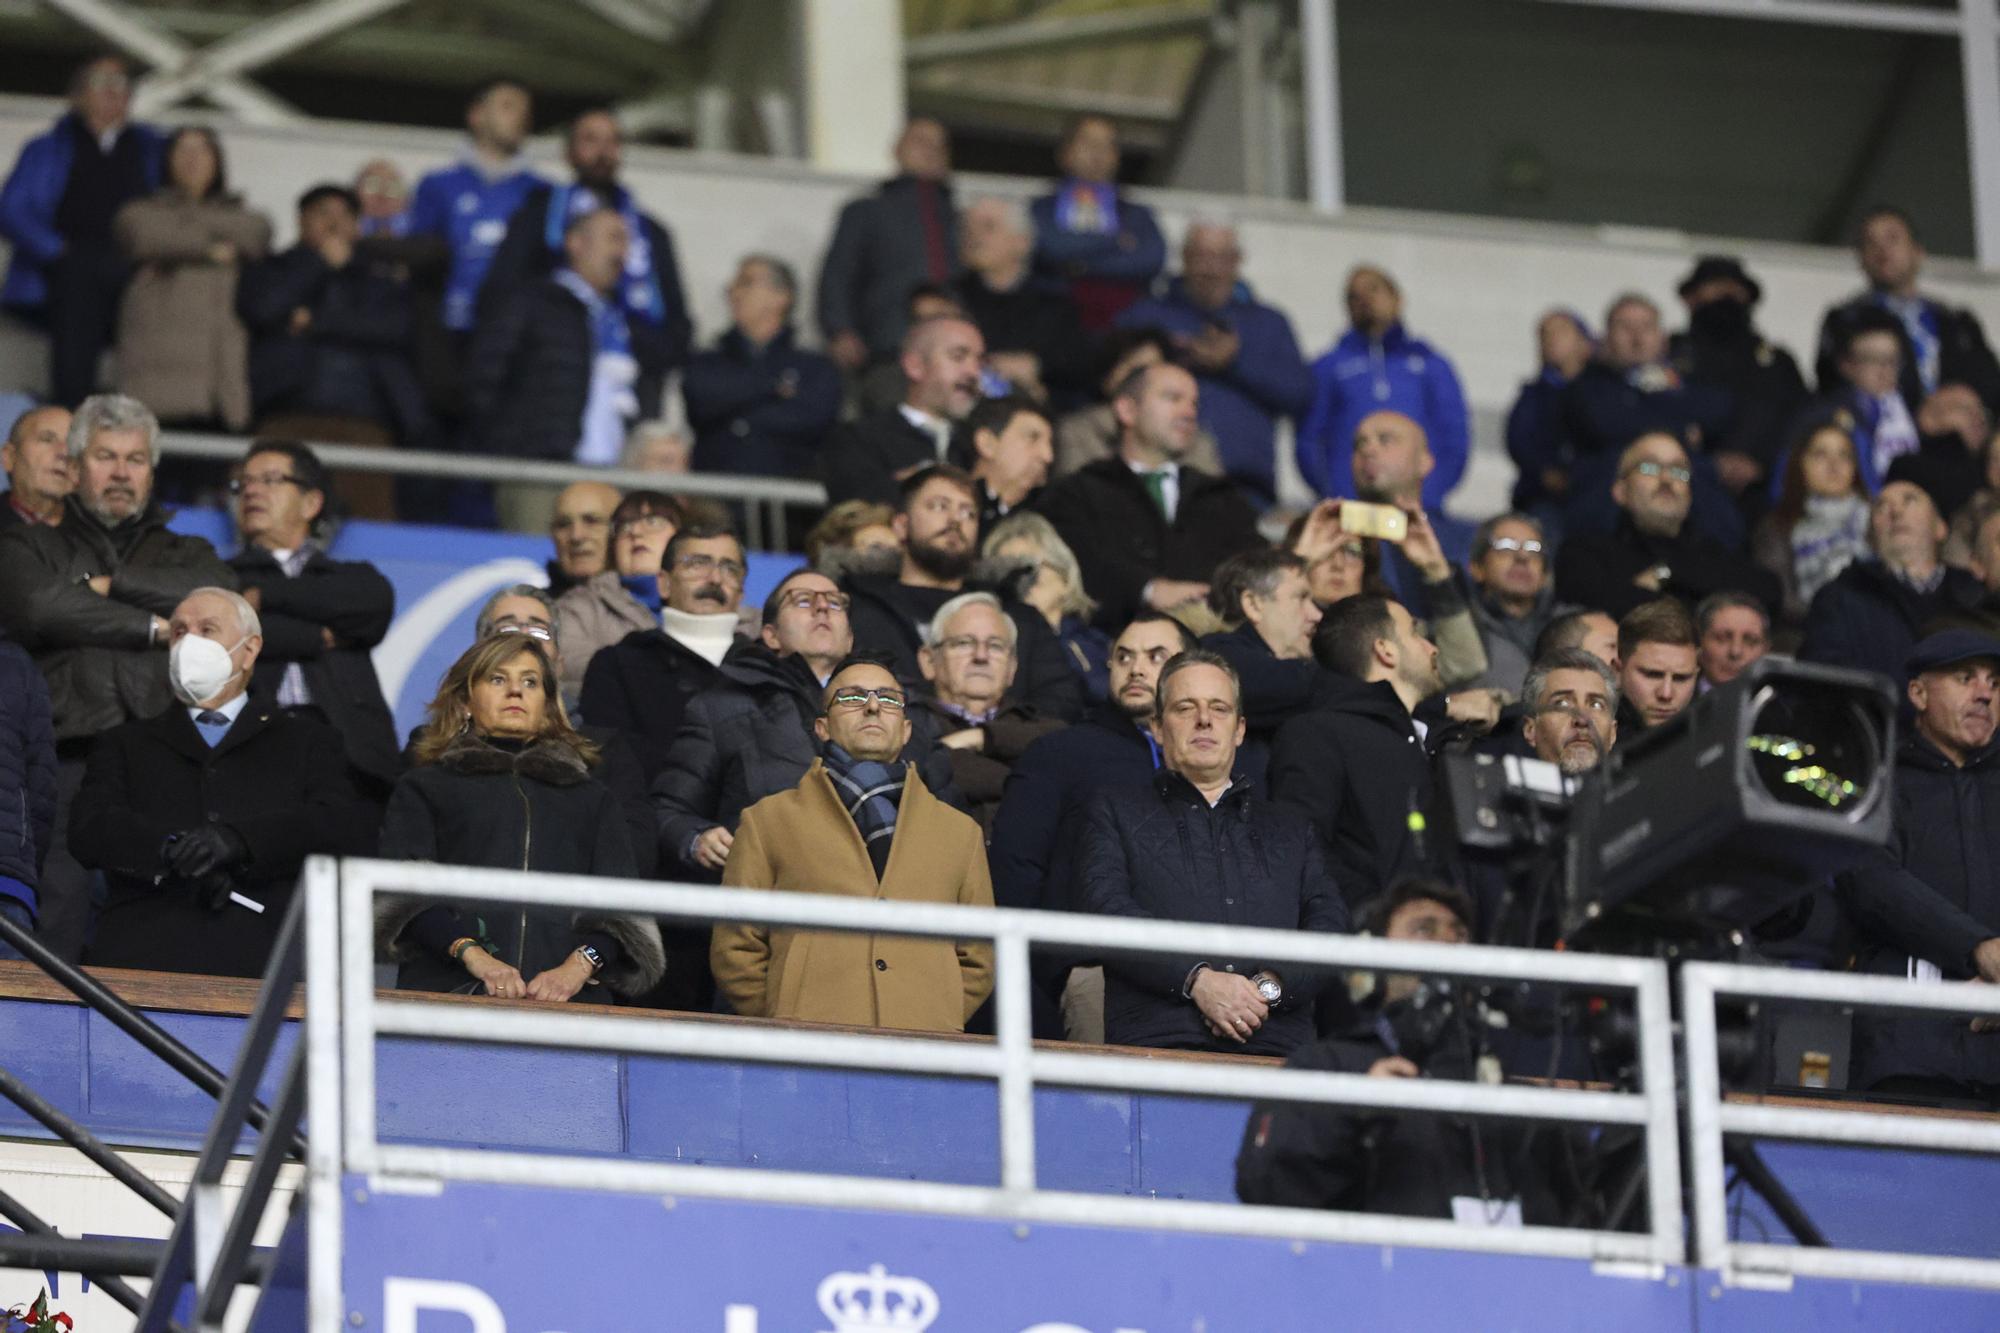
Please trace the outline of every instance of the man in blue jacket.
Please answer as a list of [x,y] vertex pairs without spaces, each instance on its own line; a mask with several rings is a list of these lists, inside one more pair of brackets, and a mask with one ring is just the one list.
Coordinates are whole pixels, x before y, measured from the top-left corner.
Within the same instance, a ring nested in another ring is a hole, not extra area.
[[1201,385],[1199,421],[1218,441],[1225,472],[1260,511],[1271,506],[1275,495],[1275,436],[1279,418],[1299,419],[1312,404],[1315,384],[1303,361],[1290,322],[1282,311],[1258,301],[1241,276],[1242,254],[1233,225],[1198,222],[1190,226],[1182,246],[1183,270],[1160,297],[1141,299],[1117,317],[1120,327],[1157,327],[1167,332]]
[[26,144],[0,193],[0,233],[13,247],[0,304],[45,326],[50,333],[52,396],[59,405],[73,407],[94,390],[98,359],[111,339],[128,269],[112,238],[113,219],[123,204],[152,192],[160,183],[163,139],[152,127],[129,122],[130,77],[122,58],[102,55],[77,68],[70,85],[71,108],[51,130]]
[[1032,202],[1031,211],[1036,230],[1035,268],[1047,279],[1065,285],[1077,306],[1084,329],[1095,334],[1110,326],[1119,314],[1141,297],[1165,264],[1165,243],[1152,210],[1125,197],[1116,185],[1121,152],[1115,123],[1102,115],[1085,115],[1072,122],[1057,151],[1063,177],[1055,191]]
[[1317,393],[1298,435],[1297,454],[1302,476],[1320,495],[1350,498],[1357,494],[1352,473],[1352,447],[1357,427],[1367,414],[1386,410],[1399,412],[1418,424],[1426,436],[1435,466],[1423,484],[1423,508],[1437,511],[1465,472],[1469,449],[1468,415],[1462,388],[1451,362],[1430,344],[1409,334],[1402,324],[1402,293],[1383,269],[1364,263],[1350,273],[1345,294],[1352,328],[1311,366]]
[[530,192],[548,184],[527,166],[520,150],[532,126],[532,101],[529,89],[512,79],[492,79],[474,91],[467,104],[466,121],[470,139],[459,162],[425,175],[416,186],[408,224],[410,234],[435,236],[446,243],[450,256],[442,312],[443,324],[459,336],[472,331],[480,288],[513,216]]

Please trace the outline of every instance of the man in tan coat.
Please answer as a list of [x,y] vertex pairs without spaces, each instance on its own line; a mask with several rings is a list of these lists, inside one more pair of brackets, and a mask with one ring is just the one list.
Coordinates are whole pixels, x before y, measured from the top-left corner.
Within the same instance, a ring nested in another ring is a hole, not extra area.
[[[831,675],[814,729],[824,751],[796,787],[760,801],[745,812],[724,868],[724,885],[898,900],[993,905],[983,838],[975,821],[941,802],[926,789],[913,766],[897,764],[910,733],[906,696],[891,670],[868,657],[850,656]],[[992,990],[992,947],[987,943],[724,924],[714,930],[710,961],[718,987],[740,1015],[928,1031],[959,1031]]]

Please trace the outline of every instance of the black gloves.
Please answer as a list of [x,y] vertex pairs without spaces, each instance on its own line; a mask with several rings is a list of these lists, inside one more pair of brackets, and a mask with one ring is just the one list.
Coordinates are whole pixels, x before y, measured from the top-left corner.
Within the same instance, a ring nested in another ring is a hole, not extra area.
[[201,879],[221,870],[242,866],[249,858],[249,850],[241,835],[226,825],[207,823],[170,838],[162,850],[163,864],[174,876],[188,880]]

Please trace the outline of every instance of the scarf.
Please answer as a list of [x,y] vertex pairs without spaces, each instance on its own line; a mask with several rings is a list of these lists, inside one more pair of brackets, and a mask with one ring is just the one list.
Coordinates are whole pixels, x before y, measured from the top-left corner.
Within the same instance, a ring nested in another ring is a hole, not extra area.
[[707,613],[682,612],[670,606],[662,606],[659,612],[662,630],[672,638],[714,666],[719,666],[735,640],[738,619],[735,612]]
[[640,408],[635,390],[639,367],[632,353],[626,312],[603,297],[573,271],[566,268],[556,272],[555,280],[585,305],[591,340],[591,375],[573,461],[594,466],[616,466],[622,458],[626,422],[637,418]]
[[1867,553],[1868,502],[1858,495],[1839,496],[1808,496],[1804,510],[1789,535],[1799,598],[1807,602],[1853,560]]
[[856,759],[830,740],[824,748],[823,764],[837,794],[851,816],[867,848],[879,880],[884,874],[897,823],[898,811],[905,780],[903,765]]
[[656,326],[666,323],[664,299],[653,261],[650,240],[632,194],[619,185],[603,191],[573,184],[553,187],[545,217],[544,242],[550,254],[560,257],[563,252],[563,236],[571,217],[606,206],[617,208],[627,225],[629,241],[625,266],[626,280],[621,289],[620,300],[625,312]]
[[1067,233],[1115,234],[1118,230],[1118,205],[1116,187],[1110,184],[1070,180],[1065,183],[1057,197],[1055,212],[1058,228]]

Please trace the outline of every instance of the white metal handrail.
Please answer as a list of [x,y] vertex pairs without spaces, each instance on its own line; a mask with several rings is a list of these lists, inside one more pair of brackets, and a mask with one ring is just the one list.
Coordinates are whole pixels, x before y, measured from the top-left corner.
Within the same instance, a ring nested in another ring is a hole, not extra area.
[[[920,904],[356,859],[313,863],[308,879],[329,884],[328,905],[308,916],[308,976],[326,958],[340,958],[338,1017],[307,1024],[315,1052],[336,1044],[343,1092],[331,1099],[316,1082],[313,1125],[337,1124],[345,1171],[726,1196],[837,1206],[888,1207],[1049,1221],[1096,1221],[1179,1229],[1448,1247],[1662,1265],[1680,1262],[1684,1253],[1677,1187],[1648,1189],[1650,1231],[1640,1234],[1546,1228],[1472,1229],[1432,1220],[1066,1194],[1036,1187],[1033,1096],[1037,1084],[1238,1100],[1265,1098],[1442,1114],[1639,1126],[1645,1134],[1648,1181],[1679,1181],[1678,1123],[1666,969],[1656,961],[939,904]],[[998,1188],[622,1161],[609,1170],[601,1159],[383,1144],[377,1139],[374,1047],[382,1035],[880,1070],[994,1080],[999,1098],[1001,1180]],[[1099,953],[1230,953],[1333,969],[1385,970],[1631,992],[1637,1010],[1642,1091],[1633,1093],[1515,1087],[1249,1067],[1169,1064],[1135,1055],[1035,1050],[1029,1027],[1029,945],[1085,946]],[[995,944],[997,1037],[993,1044],[790,1028],[728,1028],[672,1021],[646,1022],[564,1008],[443,1007],[375,996],[372,973],[374,903],[384,893],[441,899],[485,899],[708,922],[723,921],[934,938],[991,940]]]
[[1681,971],[1693,1225],[1697,1263],[1730,1276],[1773,1274],[2000,1288],[2000,1260],[1731,1241],[1728,1233],[1724,1137],[1730,1135],[1870,1146],[2000,1155],[2000,1123],[1948,1118],[1924,1118],[1848,1109],[1736,1104],[1722,1100],[1716,1003],[1719,996],[1793,1001],[1907,1014],[2000,1016],[2000,988],[1967,983],[1927,985],[1893,977],[1803,971],[1711,963],[1689,963]]

